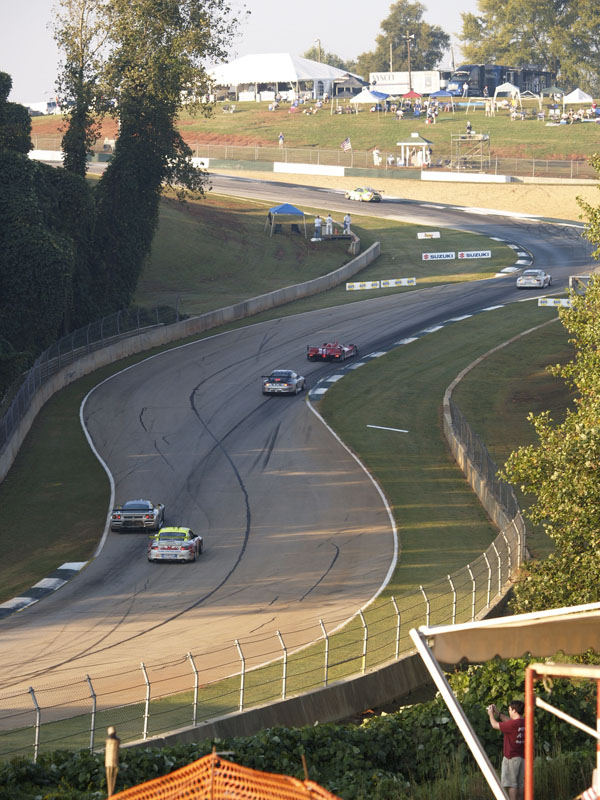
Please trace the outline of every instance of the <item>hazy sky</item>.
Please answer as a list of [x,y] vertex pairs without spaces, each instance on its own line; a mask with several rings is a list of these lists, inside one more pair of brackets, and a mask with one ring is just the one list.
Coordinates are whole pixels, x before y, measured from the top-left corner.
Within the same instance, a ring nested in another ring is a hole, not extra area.
[[[232,6],[239,10],[245,5],[251,13],[242,26],[231,56],[253,53],[284,52],[300,55],[312,46],[319,37],[323,49],[345,58],[352,58],[373,48],[376,36],[380,33],[380,23],[389,14],[390,0],[302,0],[294,2],[282,0],[233,0]],[[8,72],[13,77],[13,90],[9,100],[17,102],[41,102],[54,94],[58,55],[48,26],[55,0],[0,0],[1,17],[0,32],[0,71]],[[477,0],[460,0],[457,4],[446,0],[419,0],[426,6],[425,21],[440,26],[452,36],[457,63],[461,58],[456,35],[462,28],[460,11],[477,11]],[[444,65],[450,65],[449,54]]]

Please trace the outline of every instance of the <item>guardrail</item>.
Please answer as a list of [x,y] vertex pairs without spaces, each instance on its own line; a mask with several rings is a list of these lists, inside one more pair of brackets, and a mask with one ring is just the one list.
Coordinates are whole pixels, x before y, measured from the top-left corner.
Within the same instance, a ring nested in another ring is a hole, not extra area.
[[[278,703],[277,721],[282,717],[281,701],[323,687],[332,687],[345,678],[357,676],[404,657],[413,647],[408,631],[413,627],[469,621],[484,615],[504,593],[518,569],[525,549],[525,534],[512,490],[497,479],[495,466],[481,440],[471,430],[456,405],[451,404],[450,437],[464,450],[484,489],[508,521],[484,554],[453,574],[401,596],[383,596],[357,612],[351,620],[333,617],[307,621],[302,627],[284,632],[276,630],[238,639],[218,651],[195,649],[178,657],[157,663],[140,662],[140,666],[116,673],[86,675],[60,683],[49,683],[17,691],[0,693],[0,758],[27,754],[35,760],[40,752],[62,747],[94,749],[98,730],[105,730],[108,724],[117,725],[122,741],[146,740],[172,729],[193,728],[199,739],[209,720],[218,731],[218,719],[251,707],[262,706],[256,727],[275,724],[268,705]],[[356,693],[357,712],[369,704],[369,698]]]
[[[271,163],[280,162],[335,166],[376,170],[384,177],[402,176],[403,172],[414,171],[418,167],[400,167],[394,164],[388,164],[384,153],[384,163],[377,168],[374,164],[372,151],[345,150],[340,149],[243,146],[222,144],[204,144],[198,141],[187,141],[196,157],[216,160]],[[587,160],[559,160],[528,158],[513,158],[492,156],[483,172],[493,174],[568,179],[597,179],[596,173]],[[61,150],[61,136],[32,136],[34,148],[41,150]],[[450,171],[451,150],[437,146],[434,154],[432,167]],[[102,144],[93,149],[99,153],[104,152]]]

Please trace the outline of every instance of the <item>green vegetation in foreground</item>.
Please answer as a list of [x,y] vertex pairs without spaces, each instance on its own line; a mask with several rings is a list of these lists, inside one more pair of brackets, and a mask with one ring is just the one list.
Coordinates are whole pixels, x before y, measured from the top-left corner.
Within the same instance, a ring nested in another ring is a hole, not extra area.
[[[270,237],[264,228],[269,204],[210,194],[204,199],[182,205],[168,198],[162,203],[159,228],[150,259],[140,281],[135,300],[145,306],[180,303],[180,310],[192,315],[227,306],[281,287],[296,284],[330,272],[350,260],[347,241],[311,242],[314,214],[327,215],[327,209],[306,208],[308,239],[290,232],[290,222],[283,223],[284,233]],[[515,262],[515,252],[504,244],[476,234],[453,230],[443,230],[440,239],[417,240],[417,232],[428,228],[395,221],[355,215],[352,228],[360,238],[362,252],[376,241],[381,242],[381,257],[356,276],[355,280],[376,280],[416,276],[419,286],[475,280],[493,276],[498,270]],[[347,292],[343,285],[305,302],[306,310],[365,299],[365,292]],[[422,261],[422,253],[444,250],[491,250],[493,258],[473,260]],[[415,291],[411,288],[399,287],[394,289],[368,291],[369,298],[397,292]]]
[[[289,107],[284,105],[275,112],[268,112],[268,103],[249,103],[236,103],[236,114],[223,114],[219,103],[210,118],[181,113],[178,128],[193,151],[197,144],[273,146],[273,161],[281,158],[277,138],[280,131],[284,131],[286,147],[340,150],[340,143],[349,135],[354,151],[365,151],[377,147],[383,152],[397,152],[396,142],[409,140],[412,132],[417,132],[432,142],[434,159],[449,154],[451,134],[464,133],[467,118],[475,131],[490,133],[491,152],[493,156],[565,160],[589,158],[598,148],[598,126],[592,122],[550,127],[531,116],[524,121],[512,122],[507,111],[500,112],[493,118],[485,118],[483,105],[475,110],[472,106],[467,114],[463,106],[457,106],[455,113],[441,112],[435,125],[427,125],[423,116],[418,119],[408,116],[399,123],[392,114],[376,114],[363,110],[358,114],[331,115],[328,107],[320,110],[316,115],[289,114]],[[35,140],[37,130],[48,125],[48,117],[33,117],[32,134]],[[523,99],[523,106],[532,115],[537,112],[537,101]],[[242,151],[237,150],[234,158],[242,158]]]

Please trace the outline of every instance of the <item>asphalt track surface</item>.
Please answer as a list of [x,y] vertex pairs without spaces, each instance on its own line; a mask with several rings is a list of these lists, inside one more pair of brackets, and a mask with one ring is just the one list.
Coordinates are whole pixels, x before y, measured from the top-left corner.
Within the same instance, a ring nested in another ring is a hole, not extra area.
[[[357,343],[363,355],[389,347],[395,342],[452,318],[523,299],[510,277],[392,295],[260,323],[174,349],[144,361],[97,386],[84,405],[83,416],[94,445],[114,477],[117,502],[142,496],[166,503],[166,524],[185,524],[204,536],[205,551],[196,564],[149,564],[146,559],[146,535],[109,533],[98,557],[64,588],[20,613],[0,622],[0,689],[26,690],[31,685],[62,683],[139,668],[140,661],[155,665],[191,651],[204,654],[202,666],[214,675],[237,670],[234,639],[243,640],[250,663],[268,650],[277,653],[276,630],[284,631],[288,647],[305,638],[308,627],[318,636],[320,617],[330,629],[352,615],[382,588],[396,554],[395,535],[381,495],[360,466],[309,408],[303,397],[264,397],[260,390],[260,376],[277,367],[291,367],[306,376],[308,388],[336,367],[306,362],[305,345],[333,338]],[[362,213],[438,227],[457,228],[498,237],[526,248],[553,276],[555,290],[568,285],[568,276],[592,269],[591,247],[580,238],[581,227],[485,215],[415,202],[387,202],[367,207],[344,200],[342,193],[302,186],[214,176],[214,191],[279,203],[284,201],[340,212]]]

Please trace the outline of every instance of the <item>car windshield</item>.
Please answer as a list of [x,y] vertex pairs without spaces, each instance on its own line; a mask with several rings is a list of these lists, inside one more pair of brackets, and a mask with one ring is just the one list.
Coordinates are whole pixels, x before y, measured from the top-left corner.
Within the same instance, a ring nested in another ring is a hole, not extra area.
[[183,541],[188,538],[187,534],[183,533],[169,533],[167,534],[161,534],[158,538],[160,542]]
[[274,372],[269,376],[269,380],[276,381],[287,380],[291,379],[292,375],[288,372]]
[[149,503],[143,503],[131,501],[127,502],[123,505],[123,510],[130,511],[141,511],[146,512],[152,510],[152,505]]
[[523,276],[530,277],[538,277],[542,274],[538,271],[532,270],[528,270],[523,273]]

